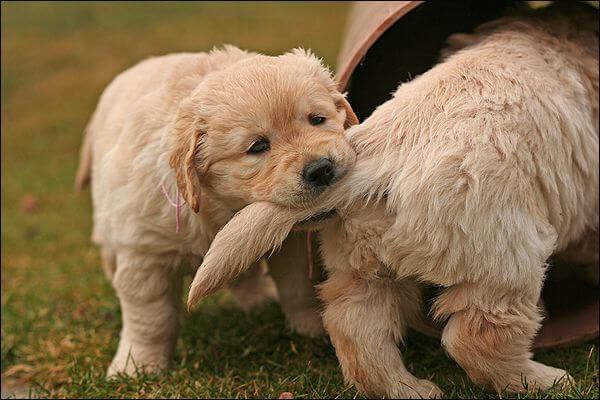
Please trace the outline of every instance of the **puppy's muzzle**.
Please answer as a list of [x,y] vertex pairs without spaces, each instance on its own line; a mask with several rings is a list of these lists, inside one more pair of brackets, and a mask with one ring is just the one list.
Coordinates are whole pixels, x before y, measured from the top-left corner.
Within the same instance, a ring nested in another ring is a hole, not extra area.
[[305,183],[312,189],[320,193],[338,179],[335,165],[329,158],[321,158],[319,159],[309,161],[303,168],[302,177]]

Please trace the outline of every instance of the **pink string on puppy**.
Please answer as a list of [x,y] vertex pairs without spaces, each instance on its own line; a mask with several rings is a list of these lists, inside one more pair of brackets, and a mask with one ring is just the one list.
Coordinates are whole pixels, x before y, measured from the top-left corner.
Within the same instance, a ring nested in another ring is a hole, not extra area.
[[312,248],[312,232],[308,230],[307,235],[307,239],[306,246],[307,244],[308,265],[308,278],[312,280],[313,270]]
[[161,186],[163,192],[166,198],[171,205],[176,208],[176,233],[179,233],[180,229],[179,215],[180,207],[180,200],[178,188],[177,186],[176,191],[176,202],[172,201],[167,192],[165,188],[164,183],[162,183]]

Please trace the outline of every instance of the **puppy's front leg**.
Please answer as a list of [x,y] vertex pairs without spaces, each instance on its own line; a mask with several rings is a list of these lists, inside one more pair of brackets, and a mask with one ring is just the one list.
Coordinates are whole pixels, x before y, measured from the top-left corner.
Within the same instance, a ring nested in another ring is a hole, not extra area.
[[179,308],[181,300],[182,281],[179,273],[150,257],[139,254],[122,252],[117,254],[117,270],[113,280],[113,285],[119,298],[122,312],[122,330],[117,352],[107,372],[108,376],[121,372],[131,375],[135,373],[137,367],[147,371],[163,368],[167,365],[174,351]]
[[[276,284],[280,302],[290,328],[298,333],[310,336],[316,336],[323,333],[322,319],[318,309],[318,302],[312,280],[308,276],[308,262],[306,238],[306,232],[292,232],[284,241],[279,251],[271,256],[268,261],[269,271]],[[321,275],[319,264],[313,255],[313,264],[317,268],[312,272],[315,279]],[[316,252],[317,245],[313,242],[313,254]]]
[[335,271],[321,287],[321,296],[325,303],[324,320],[325,327],[335,347],[346,381],[353,383],[358,390],[370,397],[405,398],[432,398],[441,396],[441,392],[433,382],[416,378],[404,366],[397,343],[401,339],[407,320],[419,310],[419,290],[413,282],[405,281],[400,282],[388,280],[366,280],[351,272],[343,272]]

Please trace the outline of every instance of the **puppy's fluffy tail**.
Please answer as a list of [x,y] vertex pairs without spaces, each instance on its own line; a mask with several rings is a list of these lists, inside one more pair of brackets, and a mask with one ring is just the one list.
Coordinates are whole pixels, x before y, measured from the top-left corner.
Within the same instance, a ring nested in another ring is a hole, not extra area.
[[209,250],[205,256],[202,264],[197,271],[191,285],[187,303],[190,310],[202,298],[216,291],[239,274],[248,269],[250,265],[270,250],[275,251],[291,231],[295,223],[311,215],[311,211],[290,210],[274,204],[265,202],[257,202],[246,207],[236,214],[218,233],[213,241]]
[[75,183],[75,191],[80,192],[90,182],[91,178],[92,154],[92,136],[89,127],[86,127],[83,141],[82,145],[80,149],[79,164],[76,174]]
[[[380,200],[387,186],[381,182],[388,181],[386,168],[381,168],[379,159],[368,159],[357,163],[353,171],[323,197],[317,204],[302,210],[285,208],[268,202],[257,202],[246,207],[239,212],[218,232],[193,280],[188,297],[188,309],[192,308],[200,299],[212,293],[249,268],[250,265],[270,250],[278,248],[291,231],[295,224],[317,214],[334,209],[341,210],[351,206],[357,199],[364,205],[371,201]],[[371,180],[369,185],[360,183]]]

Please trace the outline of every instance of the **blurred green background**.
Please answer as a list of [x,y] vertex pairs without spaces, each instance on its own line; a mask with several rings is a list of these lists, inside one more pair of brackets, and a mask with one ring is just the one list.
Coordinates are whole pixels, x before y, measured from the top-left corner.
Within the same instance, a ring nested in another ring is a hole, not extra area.
[[[337,2],[68,3],[2,2],[1,163],[2,318],[1,322],[2,350],[1,363],[3,395],[33,395],[43,397],[277,397],[283,392],[291,392],[297,397],[355,397],[355,390],[344,385],[334,351],[326,338],[309,339],[287,332],[279,305],[272,303],[247,315],[237,309],[224,292],[205,301],[192,315],[184,315],[174,362],[167,373],[109,381],[104,380],[103,375],[116,349],[121,322],[117,298],[101,271],[98,250],[90,243],[91,207],[89,192],[74,194],[73,182],[83,130],[104,87],[115,75],[145,57],[183,51],[205,51],[224,42],[275,56],[298,45],[312,49],[334,69],[349,3]],[[404,352],[408,368],[421,377],[435,380],[449,397],[498,397],[472,386],[461,369],[447,356],[437,341],[414,333],[409,336]],[[593,342],[567,348],[537,353],[537,359],[568,370],[578,379],[578,386],[569,392],[549,391],[543,397],[597,397],[598,353]]]

